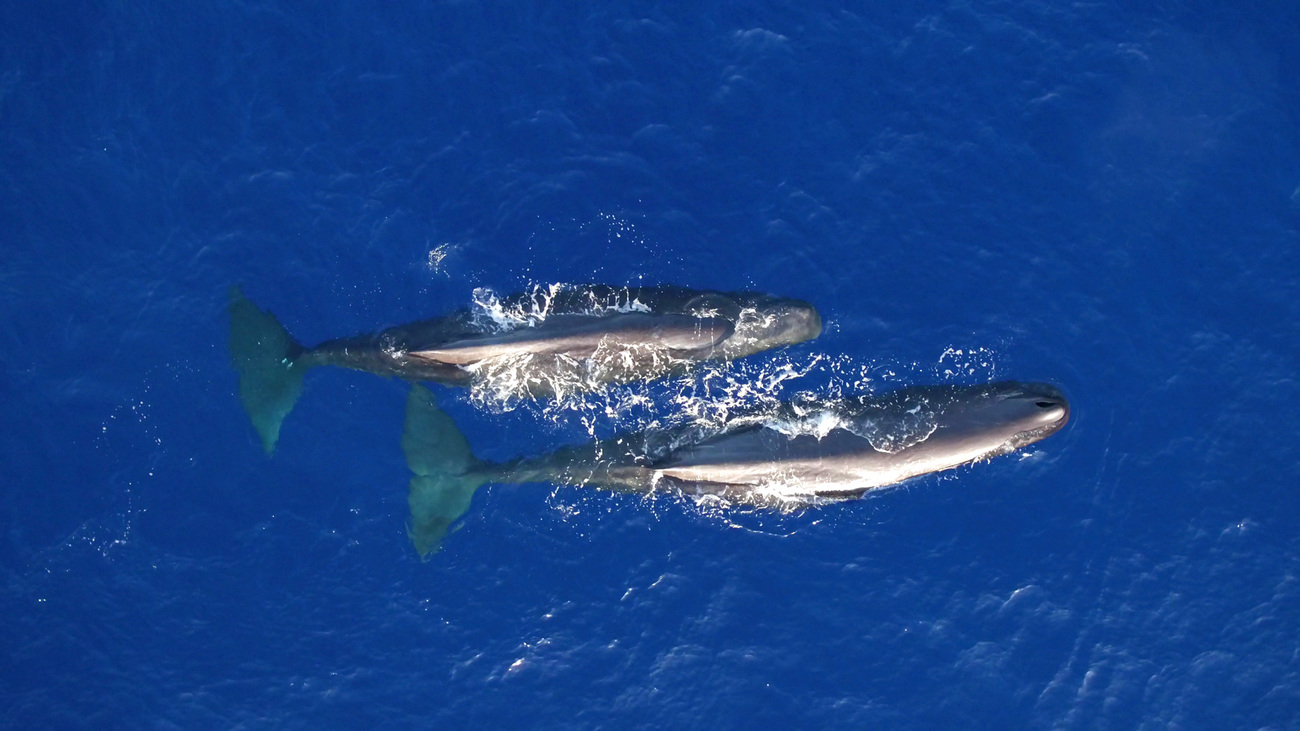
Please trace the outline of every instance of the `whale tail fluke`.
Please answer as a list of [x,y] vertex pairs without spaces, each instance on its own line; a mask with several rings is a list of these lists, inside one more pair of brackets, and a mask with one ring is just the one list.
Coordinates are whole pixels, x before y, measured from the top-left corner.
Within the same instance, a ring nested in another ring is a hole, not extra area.
[[421,559],[436,551],[454,523],[468,511],[474,491],[489,479],[475,469],[482,465],[473,455],[467,440],[449,416],[435,405],[433,395],[427,388],[417,385],[409,393],[402,445],[409,467],[414,474],[410,483],[409,504],[411,515],[407,531]]
[[237,286],[230,289],[229,313],[231,318],[230,346],[233,365],[238,374],[240,398],[269,456],[274,451],[282,421],[292,409],[301,392],[303,377],[306,367],[295,362],[295,357],[304,350],[289,334],[272,313],[258,309]]

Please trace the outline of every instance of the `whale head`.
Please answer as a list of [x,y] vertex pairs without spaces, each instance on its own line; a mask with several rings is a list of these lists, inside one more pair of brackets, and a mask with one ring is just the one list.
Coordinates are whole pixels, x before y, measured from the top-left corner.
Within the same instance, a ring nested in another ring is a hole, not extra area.
[[744,297],[737,297],[738,310],[734,316],[735,331],[726,344],[730,357],[739,357],[772,348],[801,343],[818,337],[822,330],[822,318],[814,306],[802,300],[775,297],[759,294],[751,294]]
[[939,446],[964,453],[979,453],[989,456],[1006,453],[1041,440],[1061,430],[1069,420],[1070,404],[1060,389],[1049,384],[1007,381],[979,386],[954,388],[942,405],[937,418],[937,430],[928,442],[931,449]]

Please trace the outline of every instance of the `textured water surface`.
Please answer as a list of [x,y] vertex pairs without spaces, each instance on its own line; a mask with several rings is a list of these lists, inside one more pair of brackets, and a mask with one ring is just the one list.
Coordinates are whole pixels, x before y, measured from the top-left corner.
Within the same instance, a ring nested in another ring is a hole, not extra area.
[[[1127,3],[929,2],[873,7],[829,3],[563,4],[439,2],[377,5],[11,3],[0,8],[0,464],[3,468],[0,702],[14,727],[748,727],[1294,728],[1300,718],[1297,323],[1300,319],[1300,13],[1283,3]],[[624,387],[551,405],[522,402],[496,409],[470,391],[436,390],[481,459],[535,454],[722,402],[1009,378],[1055,382],[1071,397],[1071,424],[1027,452],[917,480],[862,500],[787,512],[533,484],[484,487],[442,551],[421,563],[405,535],[407,470],[400,446],[406,384],[339,369],[314,370],[269,459],[240,406],[228,349],[227,289],[235,283],[308,344],[445,313],[482,296],[579,281],[765,291],[815,302],[828,326],[819,340],[743,361],[716,377]]]

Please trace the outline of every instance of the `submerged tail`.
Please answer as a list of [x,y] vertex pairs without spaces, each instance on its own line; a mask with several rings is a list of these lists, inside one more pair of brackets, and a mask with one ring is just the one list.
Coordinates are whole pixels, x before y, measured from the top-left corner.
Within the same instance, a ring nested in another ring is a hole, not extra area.
[[261,439],[266,453],[271,455],[278,439],[281,422],[292,409],[301,392],[304,367],[295,363],[294,357],[303,350],[270,312],[261,310],[242,294],[238,287],[231,287],[229,309],[231,320],[230,346],[233,364],[239,376],[239,393],[245,409]]
[[402,445],[410,468],[414,475],[411,479],[409,501],[411,516],[408,533],[422,559],[437,550],[441,541],[448,533],[453,523],[468,511],[474,491],[488,479],[473,471],[480,463],[473,456],[467,441],[450,417],[435,405],[432,393],[422,386],[414,385],[409,394]]

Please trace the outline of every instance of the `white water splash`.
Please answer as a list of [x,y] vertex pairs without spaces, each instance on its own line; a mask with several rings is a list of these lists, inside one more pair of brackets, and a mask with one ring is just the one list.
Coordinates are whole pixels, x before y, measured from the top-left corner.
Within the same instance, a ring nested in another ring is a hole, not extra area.
[[946,381],[959,380],[996,380],[998,373],[996,354],[993,350],[983,347],[948,347],[940,356],[934,370],[935,375]]
[[472,297],[474,321],[490,331],[509,331],[527,326],[535,326],[546,319],[550,312],[552,302],[555,296],[564,285],[559,284],[534,285],[527,300],[519,305],[507,306],[492,289],[483,287],[477,288],[473,291]]
[[429,250],[427,254],[426,266],[431,272],[438,273],[444,273],[443,266],[444,261],[451,252],[453,248],[452,244],[448,243],[442,243]]
[[[783,350],[733,361],[688,362],[673,358],[667,350],[621,343],[580,360],[563,356],[526,354],[495,359],[477,364],[469,398],[481,409],[494,412],[510,411],[525,404],[537,409],[542,419],[565,429],[579,428],[592,442],[636,432],[674,434],[675,440],[646,442],[658,454],[714,436],[741,423],[762,423],[790,437],[805,435],[823,438],[838,428],[867,439],[879,452],[894,453],[924,441],[937,429],[937,407],[920,394],[904,409],[847,413],[840,407],[865,395],[890,392],[912,384],[993,380],[998,371],[996,352],[984,347],[947,347],[934,361],[905,363],[818,354],[793,356]],[[520,303],[507,307],[491,289],[475,290],[477,314],[493,327],[503,329],[534,326],[553,314],[555,298],[571,284],[536,285]],[[785,512],[836,500],[811,496],[799,475],[789,474],[757,488],[748,504]],[[593,300],[590,315],[608,312],[650,312],[650,308],[629,295],[612,304]],[[737,507],[719,496],[694,496],[693,501],[705,513]],[[737,329],[762,325],[756,312],[741,316]],[[585,499],[560,488],[554,498],[557,503]],[[655,381],[638,380],[633,374],[650,372],[668,374]]]
[[[489,331],[507,332],[521,327],[535,327],[553,314],[553,307],[556,297],[567,290],[576,289],[575,285],[564,283],[534,284],[521,302],[507,305],[493,289],[485,287],[476,288],[472,293],[473,315],[474,322]],[[613,302],[605,302],[591,294],[589,306],[572,313],[596,316],[612,313],[652,312],[650,307],[633,296],[630,290],[625,289]]]

